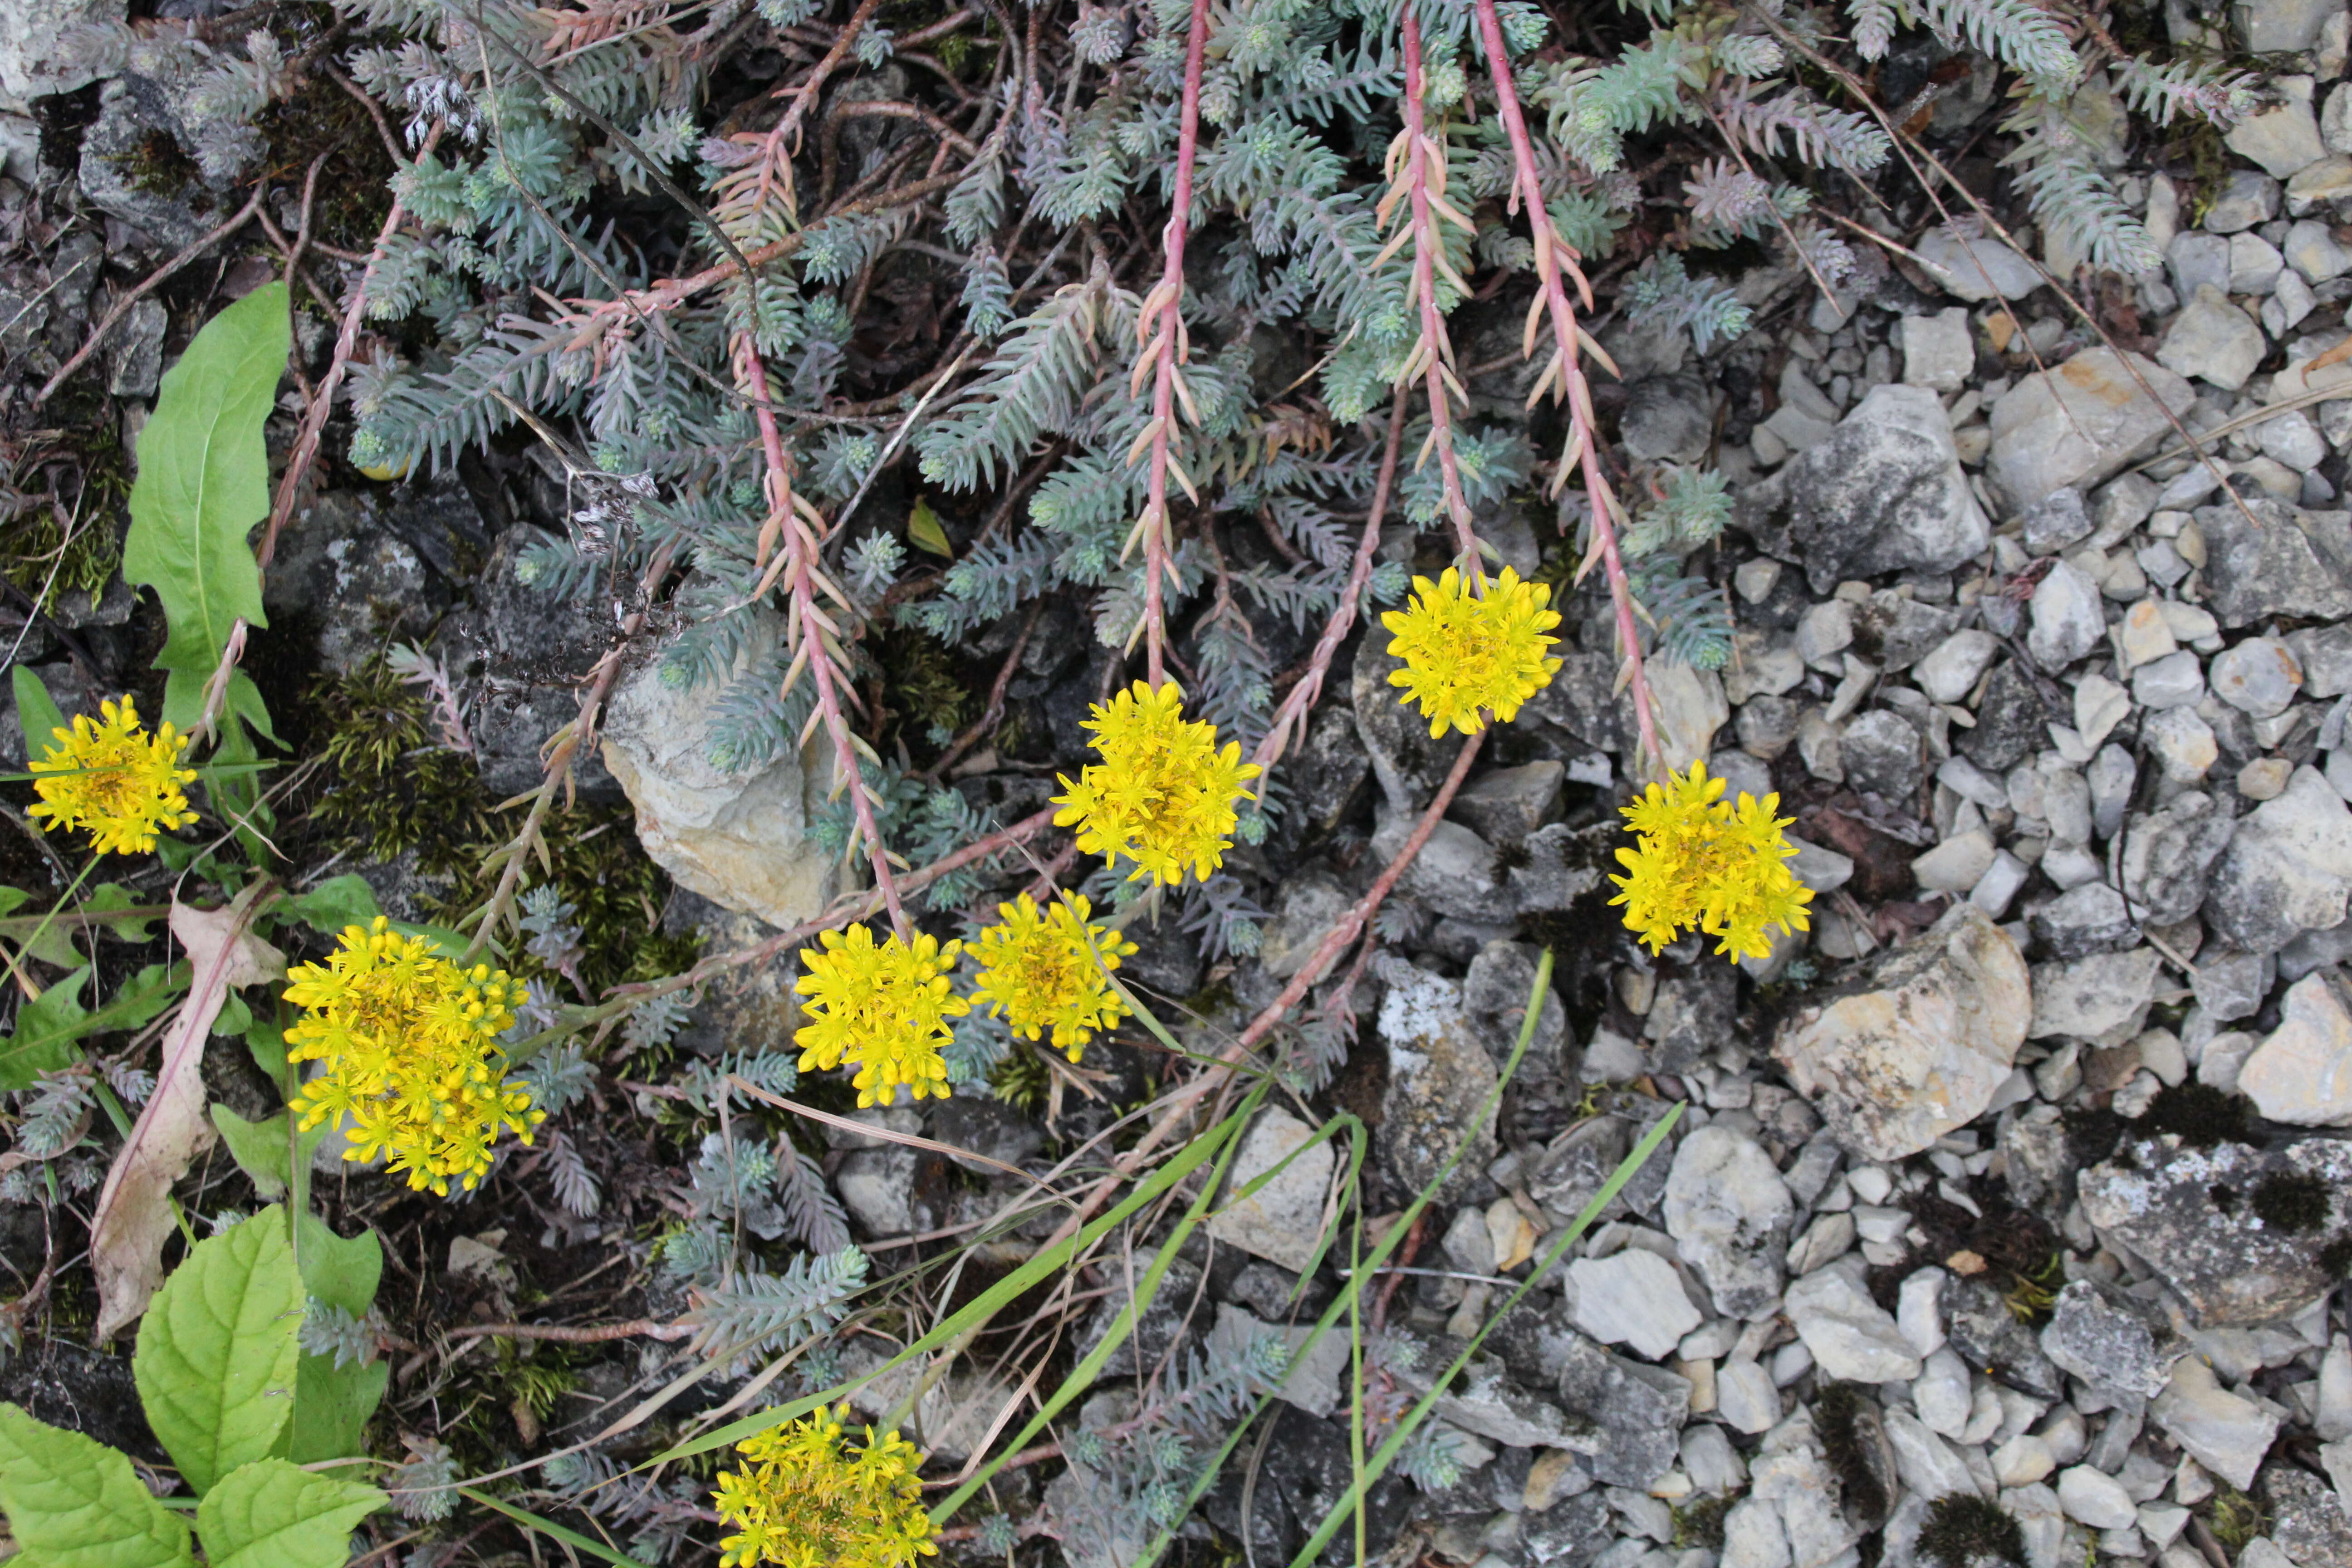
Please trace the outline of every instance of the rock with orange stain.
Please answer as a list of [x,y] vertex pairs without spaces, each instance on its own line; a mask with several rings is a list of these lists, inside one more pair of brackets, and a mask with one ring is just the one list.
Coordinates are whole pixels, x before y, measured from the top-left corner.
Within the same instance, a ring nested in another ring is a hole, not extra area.
[[2024,508],[2069,485],[2088,489],[2154,447],[2171,426],[2172,419],[2193,404],[2195,395],[2185,379],[2139,355],[2102,348],[2081,353],[2057,367],[2025,377],[1995,405],[1990,420],[1993,441],[1987,471],[2014,505]]

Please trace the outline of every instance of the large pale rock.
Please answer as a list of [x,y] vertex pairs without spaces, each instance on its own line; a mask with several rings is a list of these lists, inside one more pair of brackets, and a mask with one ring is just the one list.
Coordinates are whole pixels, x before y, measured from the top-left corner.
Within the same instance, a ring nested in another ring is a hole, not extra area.
[[2017,506],[2030,506],[2067,485],[2089,489],[2158,441],[2170,428],[2166,411],[2178,415],[2195,402],[2195,392],[2182,377],[2140,356],[2102,348],[2081,353],[2056,368],[2026,376],[1994,405],[1990,421],[1992,441],[1987,470]]
[[1801,1008],[1782,1023],[1773,1050],[1796,1089],[1814,1103],[1842,1143],[1873,1160],[1895,1160],[1916,1152],[1981,1113],[2011,1070],[2033,1008],[2027,968],[2011,937],[1969,903],[1953,908],[1910,945],[1883,956],[1827,999]]
[[1672,1264],[1643,1247],[1630,1247],[1605,1258],[1580,1258],[1570,1264],[1566,1276],[1567,1289],[1573,1298],[1575,1327],[1605,1344],[1628,1344],[1639,1354],[1654,1359],[1666,1355],[1703,1318],[1690,1301]]
[[2201,509],[2195,514],[2208,552],[2203,579],[2209,606],[2224,626],[2236,627],[2281,616],[2315,620],[2335,620],[2352,614],[2352,515],[2342,511],[2304,511],[2271,497],[2258,495],[2241,503],[2227,499]]
[[[2112,1158],[2080,1173],[2077,1188],[2084,1213],[2112,1249],[2138,1256],[2179,1296],[2201,1327],[2263,1322],[2293,1314],[2310,1303],[2334,1282],[2317,1260],[2323,1245],[2345,1225],[2347,1194],[2352,1193],[2352,1145],[2325,1138],[2308,1138],[2267,1150],[2227,1142],[2207,1149],[2186,1147],[2170,1136],[2127,1138]],[[2273,1178],[2316,1179],[2328,1195],[2329,1212],[2315,1229],[2290,1234],[2255,1215],[2251,1194]]]
[[[824,910],[836,892],[836,859],[807,837],[806,827],[829,794],[831,763],[823,744],[738,769],[719,766],[709,755],[714,704],[710,689],[673,689],[661,677],[662,660],[654,658],[621,685],[612,701],[604,733],[603,758],[635,808],[637,835],[649,856],[682,885],[726,907],[786,927]],[[762,612],[745,641],[742,662],[765,657],[782,633],[778,619]]]
[[2297,769],[2284,791],[2240,820],[2229,845],[2212,871],[2202,910],[2206,922],[2229,946],[2245,952],[2273,952],[2305,931],[2334,928],[2343,921],[2352,886],[2352,812],[2318,771],[2307,766]]
[[2269,1120],[2298,1126],[2340,1126],[2352,1124],[2352,1012],[2347,1012],[2342,980],[2325,969],[2295,982],[2284,999],[2280,1026],[2257,1047],[2240,1069],[2237,1086]]
[[1253,1123],[1235,1154],[1228,1180],[1228,1193],[1236,1193],[1280,1164],[1280,1172],[1251,1195],[1236,1200],[1229,1198],[1209,1221],[1211,1237],[1296,1272],[1303,1272],[1313,1259],[1323,1228],[1323,1219],[1335,1154],[1329,1139],[1307,1147],[1314,1131],[1280,1108],[1269,1108]]
[[1664,1194],[1664,1220],[1681,1255],[1706,1283],[1720,1314],[1743,1320],[1768,1317],[1777,1310],[1795,1203],[1768,1152],[1751,1138],[1728,1128],[1709,1126],[1690,1133],[1677,1149]]
[[2202,379],[2224,390],[2234,391],[2242,386],[2268,350],[2262,329],[2220,289],[2205,283],[2200,286],[2195,298],[2176,316],[2158,353],[2158,363],[2176,373]]

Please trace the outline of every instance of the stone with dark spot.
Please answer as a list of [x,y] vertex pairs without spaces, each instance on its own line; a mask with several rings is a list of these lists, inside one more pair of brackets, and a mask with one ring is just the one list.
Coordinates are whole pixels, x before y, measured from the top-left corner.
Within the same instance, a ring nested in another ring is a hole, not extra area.
[[2352,512],[2305,511],[2260,492],[2240,504],[2228,500],[2199,510],[2196,518],[2205,542],[2208,557],[2203,574],[2207,604],[2224,626],[2238,627],[2272,616],[2333,621],[2352,614]]
[[1990,530],[1961,469],[1943,409],[1934,392],[1922,388],[1886,384],[1874,388],[1827,437],[1800,455],[1786,469],[1788,544],[1817,592],[1825,593],[1839,581],[1903,570],[1938,572],[1951,569],[1984,552]]
[[1907,720],[1889,710],[1878,709],[1860,715],[1848,723],[1839,753],[1848,784],[1859,791],[1875,794],[1897,804],[1908,804],[1916,794],[1922,772],[1919,735]]
[[1645,1489],[1674,1465],[1678,1456],[1678,1435],[1689,1414],[1692,1384],[1681,1375],[1611,1352],[1580,1333],[1564,1345],[1557,1368],[1557,1385],[1562,1405],[1574,1423],[1579,1416],[1589,1430],[1572,1432],[1563,1447],[1587,1457],[1595,1476],[1606,1484]]
[[2071,716],[2053,715],[2046,709],[2032,679],[2010,660],[1997,667],[1987,682],[1974,728],[1953,735],[1958,751],[1988,773],[2002,773],[2048,743],[2046,725],[2055,718],[2071,722]]
[[1956,1277],[1946,1285],[1942,1300],[1949,1342],[1969,1364],[2009,1386],[2044,1400],[2059,1398],[2064,1391],[2064,1376],[2042,1349],[2032,1328],[2018,1320],[2004,1299],[2002,1290],[1980,1277]]
[[[2081,1173],[2079,1188],[2082,1209],[2107,1243],[2138,1257],[2183,1299],[2201,1327],[2262,1322],[2295,1312],[2319,1296],[2332,1282],[2317,1260],[2321,1243],[2346,1224],[2352,1188],[2352,1145],[2326,1139],[2304,1139],[2263,1151],[2231,1142],[2202,1149],[2180,1146],[2175,1135],[2129,1139],[2114,1157]],[[2329,1193],[2330,1221],[2310,1233],[2287,1234],[2262,1221],[2250,1197],[2266,1179],[2284,1175],[2316,1176]]]

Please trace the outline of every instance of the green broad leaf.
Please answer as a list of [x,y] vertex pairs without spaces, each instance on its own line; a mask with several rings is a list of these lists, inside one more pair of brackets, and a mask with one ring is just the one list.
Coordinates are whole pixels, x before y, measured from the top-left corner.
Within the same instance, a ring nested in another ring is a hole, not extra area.
[[243,1037],[253,1026],[254,1017],[249,1005],[233,989],[228,994],[212,1026],[211,1034],[217,1037]]
[[272,1458],[250,1462],[227,1474],[202,1498],[197,1510],[197,1527],[210,1568],[341,1568],[349,1554],[349,1536],[360,1521],[386,1504],[387,1495],[374,1486],[306,1471],[283,1459]]
[[347,1363],[338,1367],[333,1358],[305,1353],[299,1362],[289,1457],[299,1463],[357,1457],[365,1453],[365,1428],[386,1392],[392,1363],[383,1357],[365,1364]]
[[278,1453],[293,1412],[303,1294],[283,1209],[274,1205],[226,1232],[198,1243],[155,1295],[142,1323],[133,1359],[134,1375],[152,1428],[199,1495],[237,1467]]
[[225,1104],[214,1103],[210,1108],[213,1122],[235,1162],[253,1183],[263,1199],[273,1202],[285,1197],[290,1181],[288,1115],[284,1110],[257,1122],[247,1121]]
[[953,549],[938,517],[925,499],[919,497],[908,519],[908,531],[910,542],[925,551],[943,558],[953,558]]
[[11,672],[17,717],[26,743],[27,759],[38,760],[53,745],[52,731],[68,728],[67,721],[37,675],[28,667],[19,662]]
[[[333,1357],[305,1353],[300,1357],[289,1458],[299,1464],[362,1454],[366,1424],[383,1399],[390,1371],[388,1361],[336,1365]],[[371,1229],[348,1239],[337,1236],[323,1221],[305,1212],[299,1223],[299,1247],[301,1278],[308,1294],[321,1303],[362,1317],[372,1306],[381,1279],[383,1258],[381,1241]],[[304,1155],[330,1129],[324,1124],[309,1137]]]
[[328,936],[338,936],[348,925],[366,926],[382,912],[371,885],[360,875],[352,873],[326,879],[307,892],[282,900],[275,911],[282,917],[298,920],[313,930]]
[[194,1568],[187,1524],[150,1493],[123,1454],[87,1436],[41,1423],[13,1404],[0,1404],[0,1502],[26,1568]]
[[122,570],[126,582],[153,588],[167,617],[168,639],[155,665],[197,684],[196,703],[239,617],[257,629],[265,626],[260,572],[247,536],[268,511],[268,461],[263,432],[290,348],[288,296],[283,283],[259,288],[213,317],[162,380],[158,401],[137,442],[137,475],[130,498],[131,524],[123,547]]
[[89,1015],[79,1003],[79,994],[91,972],[86,964],[49,985],[39,997],[19,1008],[15,1033],[0,1041],[0,1090],[16,1090],[29,1087],[41,1073],[70,1066],[80,1058],[76,1043],[88,1029]]
[[[96,885],[88,895],[86,912],[96,915],[139,909],[149,902],[118,883],[104,882]],[[114,932],[125,942],[143,942],[152,938],[155,919],[121,920],[110,922]]]
[[355,1237],[343,1238],[315,1215],[305,1213],[301,1217],[299,1244],[300,1278],[306,1292],[322,1302],[360,1317],[373,1305],[383,1270],[383,1247],[373,1230],[364,1230]]

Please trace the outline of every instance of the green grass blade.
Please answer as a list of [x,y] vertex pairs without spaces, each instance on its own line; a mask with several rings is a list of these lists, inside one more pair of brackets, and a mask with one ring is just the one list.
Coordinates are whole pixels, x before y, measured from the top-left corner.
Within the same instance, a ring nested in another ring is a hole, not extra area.
[[526,1528],[619,1568],[643,1568],[646,1566],[592,1538],[474,1488],[462,1486],[455,1489],[460,1496],[503,1515]]

